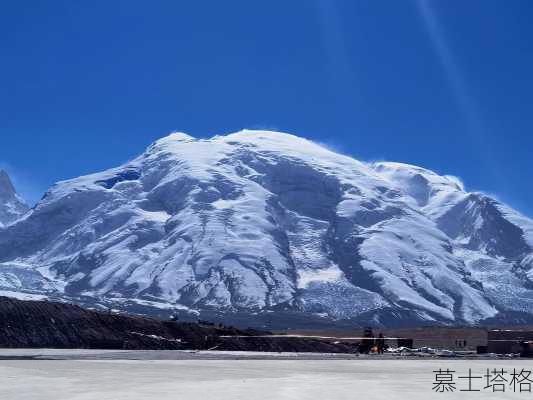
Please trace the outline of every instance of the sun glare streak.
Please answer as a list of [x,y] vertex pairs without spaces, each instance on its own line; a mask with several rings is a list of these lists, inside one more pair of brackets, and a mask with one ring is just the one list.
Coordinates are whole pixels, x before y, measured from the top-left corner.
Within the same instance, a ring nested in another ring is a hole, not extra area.
[[486,133],[487,129],[483,122],[476,99],[468,92],[468,87],[462,73],[448,44],[446,38],[444,31],[433,9],[429,0],[416,0],[416,4],[419,12],[423,20],[430,39],[451,89],[459,110],[464,116],[466,124],[466,133],[469,136],[476,151],[480,156],[482,161],[487,167],[493,176],[503,182],[505,181],[500,170],[494,166],[496,159],[492,153]]
[[322,38],[326,59],[326,67],[330,84],[335,91],[351,90],[355,90],[355,80],[353,74],[346,43],[345,36],[343,32],[342,20],[338,6],[335,2],[324,0],[316,0],[317,17],[321,28]]
[[479,135],[482,125],[475,101],[467,91],[467,87],[462,74],[446,41],[444,32],[428,0],[417,0],[416,4],[424,22],[434,49],[441,64],[447,79],[450,85],[461,112],[464,114],[468,124],[470,133]]

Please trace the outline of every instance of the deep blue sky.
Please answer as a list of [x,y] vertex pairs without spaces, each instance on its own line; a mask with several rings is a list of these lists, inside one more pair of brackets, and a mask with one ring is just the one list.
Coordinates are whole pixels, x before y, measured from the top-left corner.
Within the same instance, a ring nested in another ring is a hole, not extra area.
[[496,1],[333,0],[233,1],[29,1],[3,3],[0,18],[0,42],[2,53],[0,68],[0,163],[14,175],[22,193],[33,202],[55,181],[115,166],[142,152],[150,142],[176,129],[202,138],[245,128],[267,128],[295,133],[330,145],[363,160],[388,160],[412,163],[461,177],[469,190],[484,190],[533,216],[532,164],[533,132],[533,4],[530,0]]

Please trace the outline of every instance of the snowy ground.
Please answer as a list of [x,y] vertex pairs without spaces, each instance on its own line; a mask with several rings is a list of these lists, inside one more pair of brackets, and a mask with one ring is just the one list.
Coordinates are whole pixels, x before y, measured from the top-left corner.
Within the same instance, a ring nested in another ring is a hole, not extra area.
[[[438,359],[416,360],[354,359],[301,359],[297,356],[281,355],[276,360],[242,359],[238,353],[220,355],[218,359],[196,359],[189,353],[173,353],[175,357],[191,357],[191,359],[155,359],[171,357],[169,352],[132,352],[58,351],[37,351],[48,357],[57,356],[80,358],[89,356],[109,359],[33,360],[0,360],[0,398],[8,400],[68,400],[89,400],[215,399],[219,400],[292,399],[340,400],[345,399],[407,399],[412,400],[438,398],[485,398],[500,399],[529,397],[532,393],[512,393],[506,387],[506,393],[494,393],[490,390],[476,393],[459,392],[447,393],[436,393],[432,391],[435,375],[432,371],[439,368],[451,368],[461,375],[466,375],[471,367],[473,374],[481,374],[488,368],[503,368],[508,371],[515,369],[532,369],[533,362],[525,360],[448,360]],[[36,351],[2,350],[0,356],[35,356]],[[123,359],[132,357],[153,359]],[[211,351],[210,358],[218,357]],[[457,389],[466,387],[462,382]]]

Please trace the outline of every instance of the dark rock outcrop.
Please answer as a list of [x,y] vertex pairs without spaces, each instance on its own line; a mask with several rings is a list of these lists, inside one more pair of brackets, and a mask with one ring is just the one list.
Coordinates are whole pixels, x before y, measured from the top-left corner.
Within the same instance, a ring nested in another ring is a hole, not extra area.
[[0,296],[0,347],[15,348],[84,348],[107,349],[176,349],[266,351],[329,352],[354,352],[354,345],[327,342],[312,339],[285,337],[269,337],[269,332],[250,330],[242,330],[204,322],[198,323],[166,321],[140,316],[108,313],[89,310],[74,305],[44,301],[25,301]]

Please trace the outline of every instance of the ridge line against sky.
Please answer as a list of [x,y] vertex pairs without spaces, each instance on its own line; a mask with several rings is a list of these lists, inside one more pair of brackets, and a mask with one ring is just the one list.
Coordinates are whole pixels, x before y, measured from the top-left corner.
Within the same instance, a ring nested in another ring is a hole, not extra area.
[[49,4],[35,1],[6,4],[0,19],[0,41],[6,51],[0,74],[4,90],[0,94],[0,138],[0,165],[9,171],[20,193],[34,203],[53,182],[114,167],[136,156],[166,131],[181,130],[198,138],[248,127],[286,131],[323,143],[357,159],[404,162],[462,178],[468,190],[488,192],[527,215],[533,216],[533,192],[527,184],[533,180],[530,151],[533,147],[531,108],[533,53],[531,46],[533,3],[523,0],[507,3],[479,0],[457,4],[435,0],[376,1],[326,0],[263,3],[239,1],[180,4],[118,0],[111,3],[100,0],[80,5],[60,0]]
[[[262,129],[243,129],[242,131],[267,131],[276,133],[293,135],[307,140],[337,154],[349,157],[367,164],[371,164],[379,162],[386,162],[397,163],[397,161],[380,159],[366,160],[360,160],[342,150],[342,146],[338,146],[334,144],[322,143],[292,133]],[[39,199],[30,197],[24,197],[24,192],[29,193],[35,189],[28,184],[24,179],[19,179],[19,175],[10,173],[13,169],[0,163],[0,171],[7,171],[14,184],[16,191],[32,207],[42,197],[44,191],[38,193]],[[506,202],[500,199],[497,194],[487,192],[480,189],[474,189],[466,187],[461,177],[432,170],[423,166],[406,163],[401,163],[425,169],[452,180],[466,192],[481,192],[505,204]],[[238,132],[233,132],[222,135],[218,134],[210,137],[195,137],[184,132],[180,131],[174,131],[157,139],[156,141],[172,135],[176,133],[183,133],[189,136],[194,140],[208,140]],[[132,157],[109,168],[118,167],[133,161],[135,157]],[[153,142],[142,151],[146,151],[154,142]],[[101,171],[93,171],[88,174],[103,172]],[[77,178],[80,176],[73,176],[65,179]],[[17,189],[17,185],[21,186],[22,190]],[[143,153],[140,151],[137,156]],[[531,217],[524,213],[522,213],[526,216]],[[61,182],[57,180],[55,183]]]

